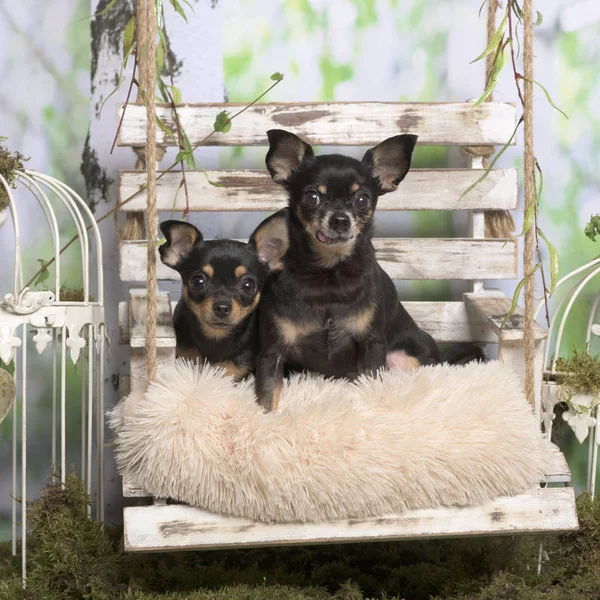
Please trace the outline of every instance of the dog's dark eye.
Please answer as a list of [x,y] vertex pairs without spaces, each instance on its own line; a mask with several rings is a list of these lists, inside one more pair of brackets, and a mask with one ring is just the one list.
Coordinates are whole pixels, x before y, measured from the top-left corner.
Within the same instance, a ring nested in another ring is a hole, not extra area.
[[250,294],[254,292],[256,288],[256,283],[253,279],[249,278],[244,278],[241,282],[240,284],[241,288],[244,293]]
[[206,278],[202,275],[194,275],[189,281],[190,288],[196,291],[200,291],[203,290],[206,284]]
[[320,201],[320,197],[318,193],[313,191],[310,191],[305,193],[304,200],[305,204],[309,207],[312,208],[317,207]]
[[368,208],[369,204],[369,198],[365,195],[361,195],[356,198],[355,203],[358,209],[364,209]]

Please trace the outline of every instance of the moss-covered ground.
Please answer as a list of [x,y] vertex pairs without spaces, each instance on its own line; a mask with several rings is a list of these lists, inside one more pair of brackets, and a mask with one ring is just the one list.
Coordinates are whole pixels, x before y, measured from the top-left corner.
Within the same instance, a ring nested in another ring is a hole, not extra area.
[[30,507],[31,540],[29,550],[27,588],[23,590],[19,576],[20,565],[11,558],[8,544],[0,549],[0,600],[268,600],[361,600],[365,598],[459,600],[521,600],[600,600],[600,502],[582,496],[578,502],[581,529],[575,533],[547,539],[545,563],[541,576],[536,573],[538,540],[501,538],[472,540],[453,540],[293,548],[179,553],[175,554],[131,555],[119,551],[120,530],[114,529],[103,532],[98,524],[86,518],[88,498],[81,483],[73,476],[69,478],[66,488],[50,485]]

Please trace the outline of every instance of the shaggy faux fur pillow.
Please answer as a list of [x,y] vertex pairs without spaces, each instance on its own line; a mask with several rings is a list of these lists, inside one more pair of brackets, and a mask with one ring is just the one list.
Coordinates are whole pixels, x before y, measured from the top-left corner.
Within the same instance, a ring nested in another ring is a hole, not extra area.
[[542,438],[517,376],[499,363],[428,367],[412,372],[385,372],[375,379],[364,378],[357,382],[329,381],[315,375],[295,377],[286,383],[279,412],[266,414],[254,403],[252,381],[235,385],[220,369],[180,361],[144,393],[134,393],[115,408],[110,419],[116,435],[116,456],[119,470],[128,483],[159,497],[167,497],[221,513],[263,521],[304,522],[384,515],[409,509],[480,503],[502,495],[515,495],[536,486],[549,466],[550,446]]

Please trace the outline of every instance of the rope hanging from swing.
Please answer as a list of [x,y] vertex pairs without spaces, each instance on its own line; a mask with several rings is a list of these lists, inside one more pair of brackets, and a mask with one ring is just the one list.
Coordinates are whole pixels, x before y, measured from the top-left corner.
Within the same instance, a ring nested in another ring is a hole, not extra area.
[[147,184],[146,230],[147,234],[147,303],[146,326],[146,359],[148,384],[155,379],[157,359],[156,353],[157,301],[156,242],[158,226],[156,195],[157,160],[155,122],[156,104],[156,42],[157,20],[155,0],[136,0],[136,29],[138,33],[138,58],[140,70],[140,87],[142,91],[142,98],[146,106],[147,128],[145,149]]

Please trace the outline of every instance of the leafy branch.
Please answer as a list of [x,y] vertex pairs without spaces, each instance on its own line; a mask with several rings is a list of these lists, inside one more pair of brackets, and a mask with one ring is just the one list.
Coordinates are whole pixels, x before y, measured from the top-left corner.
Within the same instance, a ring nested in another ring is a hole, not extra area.
[[[120,209],[137,197],[147,188],[144,183],[134,192],[100,217],[96,219],[96,223],[100,223],[113,215]],[[255,99],[233,115],[227,117],[229,123],[230,123],[248,109],[259,101],[283,79],[283,75],[278,74],[277,80]],[[42,272],[55,262],[55,256],[48,261],[43,263],[43,265],[31,278],[23,287],[29,287],[35,282]],[[176,168],[181,161],[177,160],[156,176],[158,181]],[[192,152],[201,146],[213,135],[219,131],[214,127],[212,131],[199,142],[192,147]],[[72,245],[80,236],[75,235],[59,250],[59,256]],[[93,227],[91,224],[85,229],[89,230]]]
[[[518,0],[507,0],[502,19],[484,51],[473,62],[477,62],[493,54],[494,58],[482,96],[475,102],[471,110],[483,103],[494,91],[503,73],[505,66],[504,54],[509,49],[512,72],[521,107],[524,111],[524,99],[521,82],[526,81],[536,85],[543,91],[549,104],[566,118],[569,118],[553,101],[547,89],[540,82],[527,80],[519,70],[517,60],[520,53],[520,44],[518,34],[519,26],[523,27],[523,12]],[[511,309],[504,319],[505,324],[515,311],[525,280],[533,276],[536,271],[540,271],[544,295],[546,318],[549,324],[549,314],[548,299],[554,291],[558,280],[559,266],[559,256],[554,246],[543,232],[539,224],[539,211],[543,185],[543,172],[536,157],[534,162],[539,180],[534,175],[534,198],[524,218],[523,230],[511,240],[527,235],[528,231],[533,231],[537,258],[537,262],[530,273],[526,273],[524,277],[517,285],[513,296]],[[511,136],[479,179],[461,194],[461,199],[486,179],[499,158],[513,142],[524,120],[521,115]],[[544,243],[549,255],[550,283],[548,287],[540,246],[540,240]],[[539,26],[543,21],[543,15],[538,11],[536,17],[535,25]],[[480,12],[485,4],[484,0]]]

